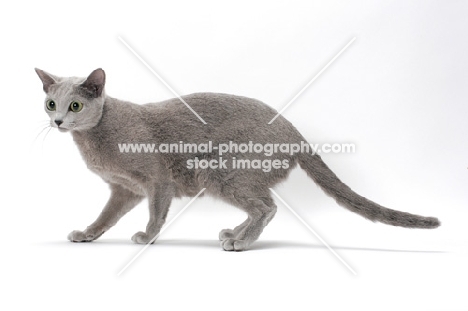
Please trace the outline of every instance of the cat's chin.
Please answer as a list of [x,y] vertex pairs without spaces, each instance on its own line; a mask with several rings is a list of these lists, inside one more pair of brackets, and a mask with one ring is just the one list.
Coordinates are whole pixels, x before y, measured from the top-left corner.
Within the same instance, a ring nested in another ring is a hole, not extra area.
[[59,131],[63,133],[66,132],[71,131],[68,129],[62,128],[58,128]]

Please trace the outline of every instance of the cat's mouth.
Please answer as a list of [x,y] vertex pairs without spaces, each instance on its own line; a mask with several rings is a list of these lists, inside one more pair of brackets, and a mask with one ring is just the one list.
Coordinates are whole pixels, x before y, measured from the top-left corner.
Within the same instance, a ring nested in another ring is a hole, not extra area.
[[61,132],[68,132],[69,130],[69,129],[58,127],[56,128]]

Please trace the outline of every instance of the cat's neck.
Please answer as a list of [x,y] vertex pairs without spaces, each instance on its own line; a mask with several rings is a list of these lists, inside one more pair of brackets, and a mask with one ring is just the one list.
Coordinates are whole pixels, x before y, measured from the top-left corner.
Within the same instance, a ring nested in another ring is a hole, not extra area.
[[105,127],[106,119],[111,118],[112,112],[112,107],[115,103],[120,101],[111,97],[107,96],[106,95],[103,105],[100,118],[98,119],[96,124],[90,128],[78,130],[71,131],[73,138],[78,144],[83,141],[91,139],[95,139],[98,134],[102,131],[103,125]]
[[88,140],[93,141],[97,141],[119,131],[119,129],[124,129],[123,124],[128,123],[129,119],[135,117],[135,112],[139,112],[142,106],[114,98],[106,96],[103,104],[101,116],[96,124],[88,129],[71,131],[73,138],[77,144]]

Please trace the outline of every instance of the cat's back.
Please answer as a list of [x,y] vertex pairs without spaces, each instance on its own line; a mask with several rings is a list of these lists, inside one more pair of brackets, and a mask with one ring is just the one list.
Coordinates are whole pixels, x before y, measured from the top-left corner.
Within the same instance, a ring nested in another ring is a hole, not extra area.
[[194,93],[180,97],[186,102],[184,104],[179,98],[174,98],[160,102],[145,105],[149,111],[153,111],[156,113],[163,113],[168,116],[178,115],[186,117],[192,115],[198,119],[194,113],[189,109],[192,108],[202,119],[208,119],[213,125],[228,118],[243,116],[244,115],[250,118],[262,116],[266,118],[271,116],[270,120],[276,113],[276,111],[259,100],[242,96],[220,93],[211,93],[205,92],[203,93]]
[[[299,134],[292,124],[280,115],[271,125],[267,124],[278,112],[259,100],[242,96],[219,93],[194,93],[182,97],[188,107],[179,99],[175,98],[157,103],[142,105],[146,111],[146,122],[152,127],[159,137],[182,139],[186,137],[220,140],[246,140],[263,138],[267,137],[286,140],[300,138]],[[205,125],[191,110],[192,108],[206,123]]]

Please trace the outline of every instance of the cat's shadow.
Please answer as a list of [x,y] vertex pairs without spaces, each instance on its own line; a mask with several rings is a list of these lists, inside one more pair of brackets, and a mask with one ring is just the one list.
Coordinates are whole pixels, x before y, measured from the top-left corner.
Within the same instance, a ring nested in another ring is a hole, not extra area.
[[[326,245],[319,244],[289,241],[261,240],[255,242],[249,249],[249,251],[271,250],[290,249],[327,249]],[[211,248],[221,250],[219,241],[215,240],[194,240],[182,239],[178,240],[174,239],[162,239],[155,242],[154,246],[160,245],[166,247],[182,247],[205,248]],[[337,246],[330,246],[336,250],[368,251],[383,252],[393,252],[416,253],[445,253],[445,251],[431,250],[420,250],[398,249],[363,247]],[[46,244],[52,244],[87,245],[93,245],[101,247],[105,245],[131,245],[135,247],[142,247],[142,245],[132,243],[132,241],[119,239],[102,239],[89,243],[72,243],[67,241],[59,242],[50,242]]]

